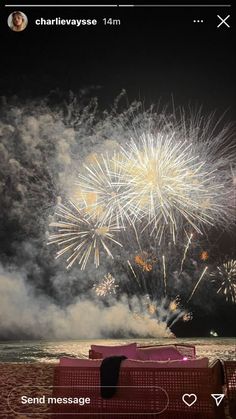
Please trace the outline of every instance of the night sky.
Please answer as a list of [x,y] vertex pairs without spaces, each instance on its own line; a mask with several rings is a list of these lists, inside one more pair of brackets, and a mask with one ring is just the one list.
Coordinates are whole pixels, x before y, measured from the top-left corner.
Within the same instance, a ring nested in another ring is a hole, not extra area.
[[[215,111],[219,116],[226,112],[225,121],[235,120],[235,45],[232,30],[224,25],[218,28],[219,21],[218,14],[224,17],[231,12],[226,8],[152,8],[145,7],[93,8],[18,8],[27,15],[29,23],[26,29],[20,33],[12,32],[7,25],[7,16],[17,8],[5,8],[1,5],[1,48],[0,95],[5,97],[10,101],[16,97],[23,103],[32,100],[41,100],[45,97],[67,97],[69,90],[80,96],[81,90],[98,97],[101,108],[109,108],[118,94],[125,88],[129,102],[139,98],[146,108],[153,103],[169,104],[173,99],[176,106],[202,107],[203,114]],[[205,311],[196,307],[197,313],[189,324],[177,324],[174,330],[175,334],[192,336],[199,335],[208,335],[210,328],[218,330],[220,335],[231,336],[235,333],[231,320],[236,313],[235,306],[227,306],[219,298],[217,312],[208,312],[205,322]],[[1,260],[4,267],[14,262],[16,266],[18,260],[15,243],[22,239],[13,234],[19,227],[16,220],[11,220],[6,225],[6,219],[1,218]],[[59,16],[62,18],[97,19],[99,23],[95,26],[70,27],[64,26],[35,26],[34,20],[41,17],[52,19]],[[228,246],[231,255],[235,240],[235,235],[223,236],[220,246],[224,248]],[[46,278],[50,273],[45,266],[40,268],[44,278],[40,287],[46,289],[48,294],[53,293],[46,283]],[[104,17],[120,20],[120,25],[104,26],[102,21]],[[32,271],[28,276],[28,282],[35,280]],[[204,23],[193,23],[193,19],[203,19]],[[36,237],[35,231],[28,233]],[[232,25],[232,18],[227,21]]]
[[[10,8],[4,9],[1,19],[3,29],[1,79],[0,89],[2,94],[18,94],[22,97],[44,95],[56,88],[75,91],[92,86],[101,86],[100,94],[101,100],[108,104],[121,89],[126,89],[130,100],[139,97],[146,102],[169,101],[172,94],[176,103],[184,105],[190,102],[194,104],[203,105],[206,110],[233,111],[235,88],[234,80],[235,68],[235,61],[232,29],[225,26],[217,27],[219,21],[217,14],[224,15],[228,14],[228,9],[202,8],[139,8],[68,8],[41,9],[37,8],[22,8],[30,20],[27,29],[19,34],[11,32],[5,23],[8,13],[14,10]],[[66,18],[96,18],[99,22],[97,26],[79,27],[55,27],[36,26],[33,21],[40,16],[47,18],[52,18],[58,16]],[[102,21],[104,16],[122,20],[120,26],[103,26]],[[205,19],[203,24],[192,23],[197,18]]]

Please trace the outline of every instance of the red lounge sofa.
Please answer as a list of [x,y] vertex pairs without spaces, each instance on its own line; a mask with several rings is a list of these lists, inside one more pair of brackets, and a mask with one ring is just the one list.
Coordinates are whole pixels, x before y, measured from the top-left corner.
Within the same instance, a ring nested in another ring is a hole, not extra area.
[[[80,406],[76,404],[67,405],[56,404],[53,408],[53,418],[63,419],[76,417],[80,419],[116,419],[146,419],[150,418],[165,419],[225,419],[224,402],[217,408],[214,400],[211,396],[212,393],[222,393],[222,369],[219,361],[206,368],[183,368],[150,367],[146,368],[122,366],[120,370],[119,383],[115,396],[107,400],[100,398],[100,371],[97,365],[100,361],[88,360],[83,367],[70,366],[55,366],[53,397],[88,397],[92,400],[90,405]],[[183,403],[182,395],[186,393],[197,395],[197,402],[190,407]],[[133,361],[139,363],[143,361]]]

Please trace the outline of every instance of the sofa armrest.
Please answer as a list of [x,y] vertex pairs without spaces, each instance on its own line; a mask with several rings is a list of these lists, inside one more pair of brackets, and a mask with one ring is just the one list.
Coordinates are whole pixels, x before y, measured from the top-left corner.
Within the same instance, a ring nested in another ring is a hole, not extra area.
[[225,379],[224,368],[222,361],[219,359],[215,359],[209,364],[209,368],[213,369],[212,370],[212,377],[215,383],[219,383],[222,387],[225,383]]
[[89,359],[101,359],[103,358],[102,354],[91,349],[89,351]]
[[236,361],[223,361],[225,374],[226,392],[227,397],[229,405],[229,409],[231,417],[234,418],[236,417]]

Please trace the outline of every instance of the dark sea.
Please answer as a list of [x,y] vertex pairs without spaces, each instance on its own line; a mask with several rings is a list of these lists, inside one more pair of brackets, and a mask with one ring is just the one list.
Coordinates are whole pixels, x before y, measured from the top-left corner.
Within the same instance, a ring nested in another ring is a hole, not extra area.
[[70,356],[74,357],[87,358],[91,344],[112,345],[128,344],[126,343],[136,342],[141,345],[184,343],[195,345],[197,357],[207,357],[211,360],[218,358],[225,360],[236,360],[236,338],[219,338],[172,338],[144,339],[100,339],[59,341],[48,341],[44,340],[38,341],[5,341],[0,342],[0,362],[22,362],[26,363],[35,362],[57,362],[60,357],[65,356]]

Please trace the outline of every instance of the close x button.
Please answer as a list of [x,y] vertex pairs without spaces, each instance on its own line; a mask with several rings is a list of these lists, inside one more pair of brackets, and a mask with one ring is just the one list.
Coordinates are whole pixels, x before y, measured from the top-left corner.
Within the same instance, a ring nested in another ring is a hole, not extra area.
[[228,22],[227,22],[230,17],[230,15],[228,15],[225,17],[224,18],[219,15],[217,15],[217,18],[221,21],[219,22],[218,23],[217,28],[222,27],[225,25],[228,28],[230,28],[230,26]]

